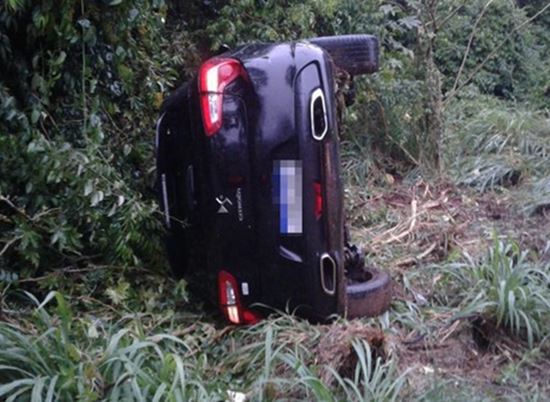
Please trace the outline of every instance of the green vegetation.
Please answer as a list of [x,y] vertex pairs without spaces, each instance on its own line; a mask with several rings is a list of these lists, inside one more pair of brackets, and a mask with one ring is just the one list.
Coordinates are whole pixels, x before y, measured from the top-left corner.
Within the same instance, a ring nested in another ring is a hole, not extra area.
[[[31,295],[26,295],[35,305],[24,325],[33,329],[28,334],[17,324],[1,323],[0,339],[4,348],[0,352],[0,370],[4,384],[0,386],[0,396],[13,400],[30,397],[42,400],[175,400],[207,400],[228,398],[228,392],[246,388],[251,399],[271,399],[277,395],[293,395],[298,399],[333,400],[396,400],[404,383],[404,376],[397,376],[395,361],[382,362],[379,348],[375,350],[365,341],[356,340],[349,335],[336,344],[326,335],[326,327],[315,327],[288,315],[268,320],[251,328],[228,333],[227,329],[218,330],[211,324],[199,321],[199,316],[158,309],[152,314],[133,312],[117,314],[95,305],[94,312],[101,312],[101,319],[88,314],[75,316],[67,300],[59,292],[50,292],[41,303]],[[349,378],[330,366],[333,351],[343,352],[350,361]],[[350,324],[340,323],[332,328],[345,335]],[[366,329],[372,339],[381,338],[381,333]],[[325,364],[311,364],[318,359],[325,359]],[[51,303],[56,305],[51,314],[47,310]],[[332,347],[329,352],[319,346]]]
[[[0,4],[0,387],[0,399],[10,401],[99,400],[230,400],[237,391],[252,400],[544,400],[550,397],[547,377],[550,329],[550,112],[550,5],[545,1],[480,0],[470,1],[233,0],[96,0],[6,0]],[[389,271],[395,281],[395,301],[390,311],[378,318],[313,325],[281,312],[249,328],[225,327],[216,314],[187,292],[186,283],[168,276],[162,245],[162,231],[154,191],[153,125],[163,97],[190,76],[202,59],[225,43],[231,46],[255,40],[272,41],[357,32],[376,33],[381,41],[381,72],[354,80],[357,102],[343,110],[341,138],[347,206],[352,238],[367,251],[367,261]]]
[[2,109],[0,146],[2,150],[0,188],[3,209],[2,236],[6,246],[0,268],[17,267],[16,272],[24,277],[41,271],[88,260],[104,263],[135,264],[141,260],[158,259],[160,230],[158,223],[152,218],[157,207],[146,192],[152,182],[150,129],[163,92],[176,76],[175,64],[165,62],[171,59],[161,46],[167,42],[162,36],[161,10],[154,11],[152,5],[145,1],[116,5],[117,1],[92,3],[67,0],[42,2],[10,1],[1,6],[0,17],[3,38],[0,50]]
[[525,336],[531,348],[535,339],[543,338],[549,329],[545,324],[550,313],[550,278],[547,264],[529,262],[526,253],[521,251],[516,244],[505,244],[495,238],[493,247],[489,249],[488,255],[479,261],[474,261],[470,259],[468,263],[450,264],[444,267],[442,271],[452,276],[452,282],[462,288],[461,292],[454,289],[452,293],[459,299],[463,310],[470,314],[475,313],[484,315],[495,321],[495,325],[506,327],[517,336]]

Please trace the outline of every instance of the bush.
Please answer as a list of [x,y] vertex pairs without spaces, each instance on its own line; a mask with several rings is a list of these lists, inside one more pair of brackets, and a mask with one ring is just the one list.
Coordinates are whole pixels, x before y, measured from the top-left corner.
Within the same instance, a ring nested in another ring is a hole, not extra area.
[[0,106],[1,155],[0,199],[2,258],[0,268],[20,272],[24,277],[40,270],[90,260],[100,263],[137,264],[144,261],[159,261],[161,227],[153,217],[157,206],[151,199],[154,119],[164,92],[177,76],[173,59],[167,52],[167,41],[162,37],[163,17],[166,10],[161,1],[134,0],[122,3],[118,1],[83,2],[74,0],[31,2],[22,0],[5,2],[0,7],[0,24],[3,34],[0,44],[0,90],[2,102]]
[[[544,91],[548,89],[548,75],[540,73],[545,70],[543,66],[547,64],[546,49],[549,43],[539,32],[545,30],[537,25],[538,19],[516,31],[527,19],[526,10],[520,8],[512,1],[495,1],[486,7],[487,1],[477,0],[457,7],[456,2],[441,2],[441,20],[458,7],[458,11],[441,28],[436,38],[436,58],[437,64],[444,77],[443,90],[448,93],[456,85],[465,84],[468,76],[498,47],[498,51],[472,79],[471,83],[475,84],[483,94],[490,94],[507,99],[522,100],[529,100],[536,106],[544,106]],[[467,55],[460,78],[457,77],[467,50]],[[470,47],[467,46],[473,30],[474,34]],[[536,7],[537,11],[543,7],[532,5],[531,9]],[[474,25],[480,17],[479,23]]]

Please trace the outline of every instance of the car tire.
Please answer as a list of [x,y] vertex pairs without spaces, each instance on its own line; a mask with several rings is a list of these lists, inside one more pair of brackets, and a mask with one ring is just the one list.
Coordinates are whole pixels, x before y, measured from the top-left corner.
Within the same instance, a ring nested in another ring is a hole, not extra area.
[[346,290],[347,296],[347,318],[374,317],[379,315],[389,309],[392,298],[392,283],[389,274],[374,267],[366,267],[360,272],[352,272],[348,273],[348,282]]
[[368,74],[378,71],[379,65],[379,47],[378,40],[375,36],[364,34],[357,34],[353,35],[347,35],[320,37],[309,39],[309,42],[322,48],[332,57],[334,63],[337,67],[346,71],[351,75]]

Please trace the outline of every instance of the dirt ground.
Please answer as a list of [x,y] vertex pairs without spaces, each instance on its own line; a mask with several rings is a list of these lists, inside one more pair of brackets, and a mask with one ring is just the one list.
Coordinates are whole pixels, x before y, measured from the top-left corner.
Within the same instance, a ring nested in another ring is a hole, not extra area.
[[[526,215],[516,200],[516,190],[480,193],[470,188],[457,186],[443,182],[433,185],[420,181],[415,184],[393,183],[390,188],[374,189],[368,194],[362,189],[350,189],[347,194],[348,215],[351,219],[351,234],[353,241],[361,246],[367,255],[367,261],[391,273],[394,283],[394,299],[423,309],[418,327],[393,325],[385,339],[385,348],[398,356],[400,372],[407,371],[409,380],[414,389],[420,390],[433,387],[436,380],[445,382],[446,386],[460,388],[464,382],[490,397],[516,399],[514,395],[522,387],[520,379],[526,376],[530,379],[525,385],[536,384],[545,388],[550,384],[546,374],[550,371],[550,353],[547,347],[537,349],[526,355],[525,343],[479,317],[468,317],[452,320],[449,314],[430,307],[430,302],[439,276],[426,277],[423,269],[428,266],[455,260],[467,255],[475,257],[483,255],[494,238],[515,242],[524,250],[528,250],[531,258],[550,262],[550,211],[542,209],[533,215]],[[403,282],[412,277],[418,279],[412,284]]]
[[550,210],[540,210],[537,214],[529,216],[525,214],[515,200],[515,191],[481,193],[466,187],[459,187],[450,183],[428,184],[421,181],[413,185],[396,184],[389,189],[379,189],[366,196],[359,191],[350,190],[347,201],[352,224],[352,238],[359,244],[373,261],[392,271],[403,269],[420,264],[444,260],[451,252],[466,253],[474,256],[483,252],[492,240],[490,235],[494,231],[500,237],[518,242],[521,247],[538,253],[540,258],[550,260]]

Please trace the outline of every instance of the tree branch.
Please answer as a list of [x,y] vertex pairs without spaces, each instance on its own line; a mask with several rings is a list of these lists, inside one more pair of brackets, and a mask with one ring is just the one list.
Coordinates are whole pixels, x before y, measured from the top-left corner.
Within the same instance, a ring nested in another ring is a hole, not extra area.
[[484,67],[486,63],[494,57],[506,42],[512,38],[513,34],[518,31],[526,25],[534,20],[549,8],[550,8],[550,2],[531,17],[526,20],[511,31],[508,35],[481,63],[477,66],[463,83],[459,86],[453,90],[451,90],[449,94],[445,96],[444,104],[451,99],[474,78],[477,73]]
[[451,92],[455,91],[457,87],[469,54],[473,40],[477,32],[477,28],[482,18],[490,5],[494,0],[489,0],[485,5],[482,10],[474,24],[468,42],[466,49],[464,53],[463,58],[456,77]]
[[22,238],[22,236],[16,236],[14,237],[8,241],[7,240],[3,248],[0,252],[0,256],[1,256],[8,250],[10,246],[12,246],[14,243]]
[[466,2],[465,0],[463,3],[459,5],[453,10],[444,18],[440,24],[436,25],[435,30],[438,31],[453,17],[465,6]]

